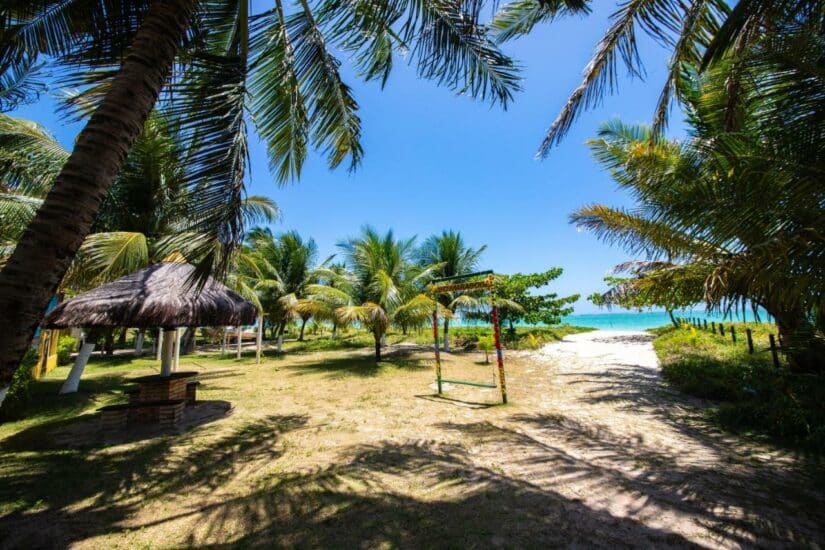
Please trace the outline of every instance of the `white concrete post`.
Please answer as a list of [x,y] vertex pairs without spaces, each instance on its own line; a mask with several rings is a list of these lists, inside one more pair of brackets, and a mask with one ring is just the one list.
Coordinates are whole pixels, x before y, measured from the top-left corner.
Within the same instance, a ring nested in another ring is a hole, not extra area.
[[174,365],[173,369],[176,373],[179,369],[180,359],[181,333],[181,331],[185,329],[178,327],[175,332],[175,340],[174,361]]
[[261,360],[262,350],[263,326],[264,317],[262,312],[259,312],[258,323],[258,327],[256,341],[256,364],[260,364]]
[[139,356],[142,355],[144,339],[144,329],[139,329],[136,335],[135,344],[135,354]]
[[158,333],[156,351],[156,360],[160,361],[162,359],[162,355],[164,342],[164,330],[159,328]]
[[61,394],[74,393],[78,391],[79,384],[82,374],[95,347],[94,341],[88,342],[88,341],[83,344],[69,373],[66,380],[62,386],[59,393]]

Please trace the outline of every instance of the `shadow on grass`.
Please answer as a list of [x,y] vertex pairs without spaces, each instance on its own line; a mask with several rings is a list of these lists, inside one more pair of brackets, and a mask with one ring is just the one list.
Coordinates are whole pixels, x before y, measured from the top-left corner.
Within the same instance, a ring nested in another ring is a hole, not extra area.
[[373,354],[369,353],[359,354],[354,353],[342,356],[328,357],[317,360],[303,361],[289,366],[293,369],[293,375],[301,376],[316,373],[323,373],[332,378],[363,377],[373,377],[392,370],[406,370],[411,371],[422,370],[431,368],[432,362],[427,359],[417,356],[412,351],[400,349],[382,353],[382,361],[376,362]]
[[437,403],[451,405],[471,409],[488,409],[500,405],[500,402],[496,403],[480,402],[451,398],[442,395],[434,394],[423,394],[419,395],[415,395],[416,398]]
[[[475,464],[462,447],[419,441],[406,444],[389,443],[352,449],[351,461],[334,467],[284,479],[270,479],[267,485],[252,493],[183,513],[174,520],[189,516],[195,526],[186,543],[192,546],[214,548],[242,547],[247,548],[291,547],[312,548],[397,548],[564,547],[656,546],[691,547],[690,543],[680,535],[649,527],[633,519],[619,518],[540,487]],[[397,480],[413,478],[422,485],[418,488],[427,498],[418,498],[396,491]],[[165,521],[160,520],[138,526],[147,529]]]
[[308,422],[305,416],[270,416],[245,425],[226,435],[193,445],[192,435],[160,435],[137,443],[109,448],[104,452],[90,452],[79,449],[43,451],[35,453],[7,447],[5,439],[0,445],[4,458],[1,468],[3,482],[0,486],[0,548],[62,548],[96,535],[119,533],[127,529],[121,523],[153,500],[165,500],[181,493],[200,495],[205,499],[242,469],[260,467],[281,456],[280,437],[282,433],[302,427]]
[[0,449],[7,451],[24,452],[38,452],[51,450],[100,449],[116,445],[139,442],[169,435],[181,434],[198,427],[224,418],[231,414],[232,404],[222,400],[203,400],[192,406],[188,406],[184,409],[180,423],[173,428],[164,428],[156,424],[139,424],[131,425],[119,430],[105,432],[101,429],[99,414],[88,413],[73,417],[37,424],[19,431],[0,442]]

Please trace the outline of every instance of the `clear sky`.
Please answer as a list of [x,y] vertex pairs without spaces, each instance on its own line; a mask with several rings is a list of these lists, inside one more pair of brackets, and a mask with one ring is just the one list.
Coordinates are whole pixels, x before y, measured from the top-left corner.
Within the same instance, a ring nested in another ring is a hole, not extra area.
[[[606,98],[602,107],[582,115],[564,141],[545,161],[533,158],[547,128],[580,78],[594,47],[608,25],[608,16],[615,3],[599,3],[590,18],[564,20],[538,28],[529,36],[504,46],[524,67],[523,89],[506,112],[416,78],[414,69],[398,63],[385,89],[357,81],[344,62],[347,82],[353,86],[361,111],[365,159],[357,172],[329,171],[319,156],[308,160],[301,181],[280,188],[270,175],[264,146],[253,138],[251,145],[251,181],[247,192],[272,196],[283,210],[283,219],[272,228],[277,231],[294,229],[316,240],[323,257],[336,252],[335,244],[368,223],[382,230],[392,227],[400,237],[416,235],[421,239],[443,229],[458,229],[471,245],[489,245],[480,267],[502,273],[540,271],[556,265],[564,268],[564,275],[550,287],[562,295],[581,293],[576,314],[597,311],[583,297],[604,287],[602,280],[612,266],[629,258],[620,250],[606,246],[568,223],[568,214],[581,205],[597,202],[618,206],[631,204],[593,160],[584,142],[593,137],[600,122],[617,116],[628,122],[649,122],[666,74],[667,52],[644,39],[639,45],[648,69],[647,82],[622,80],[620,94]],[[13,115],[36,120],[51,130],[68,147],[80,126],[64,124],[54,113],[54,102],[46,96],[39,103],[19,109]],[[674,112],[670,134],[681,133],[680,115]]]

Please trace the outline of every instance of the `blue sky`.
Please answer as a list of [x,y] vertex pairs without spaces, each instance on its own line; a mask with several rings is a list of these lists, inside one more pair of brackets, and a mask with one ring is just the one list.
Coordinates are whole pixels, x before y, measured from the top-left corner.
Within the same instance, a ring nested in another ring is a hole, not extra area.
[[[506,112],[416,78],[414,69],[398,63],[384,91],[376,83],[362,84],[345,67],[345,72],[361,107],[365,159],[356,173],[328,170],[320,157],[310,158],[300,182],[279,187],[268,171],[264,146],[253,139],[251,146],[252,171],[248,193],[271,195],[283,210],[283,220],[272,228],[277,231],[293,229],[316,240],[323,256],[336,252],[335,244],[368,223],[382,230],[392,227],[399,236],[425,236],[449,228],[460,231],[471,245],[488,244],[482,267],[503,273],[540,271],[552,266],[564,267],[564,275],[550,287],[561,295],[580,293],[583,297],[604,287],[602,280],[612,266],[628,258],[621,250],[609,247],[567,223],[570,211],[594,201],[619,206],[631,204],[592,159],[585,144],[602,121],[618,116],[628,123],[649,121],[666,74],[667,52],[644,39],[639,44],[649,73],[646,82],[622,80],[620,94],[606,98],[601,108],[583,114],[563,142],[545,161],[533,158],[547,128],[581,77],[582,70],[607,26],[612,3],[599,3],[590,18],[564,20],[538,28],[528,37],[504,46],[524,67],[523,89]],[[68,147],[80,127],[63,124],[54,113],[54,103],[47,97],[36,104],[19,109],[14,115],[35,120],[49,128]],[[576,308],[576,314],[598,311],[582,298]],[[674,113],[670,134],[680,135],[679,113]]]

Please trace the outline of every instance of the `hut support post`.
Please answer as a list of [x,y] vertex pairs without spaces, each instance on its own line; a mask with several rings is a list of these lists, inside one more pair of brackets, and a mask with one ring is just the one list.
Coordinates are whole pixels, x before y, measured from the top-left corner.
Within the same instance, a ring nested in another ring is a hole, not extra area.
[[256,364],[260,364],[261,360],[262,348],[263,326],[263,322],[264,320],[262,312],[259,312],[258,321],[257,333],[256,340]]
[[143,350],[144,336],[144,329],[139,329],[136,334],[135,343],[135,354],[139,356],[142,355]]
[[60,394],[74,393],[78,391],[79,384],[82,374],[89,359],[95,347],[95,339],[90,339],[84,342],[66,379],[60,390]]
[[157,343],[156,354],[156,360],[161,361],[162,357],[164,342],[164,329],[158,329]]
[[238,324],[236,333],[237,337],[237,344],[236,359],[241,359],[242,355],[242,327]]
[[222,336],[222,343],[221,352],[222,354],[226,354],[227,348],[228,332],[227,327],[223,327]]
[[178,328],[175,332],[175,341],[174,360],[174,364],[173,371],[177,372],[180,362],[181,333],[182,335],[183,328]]
[[167,377],[171,375],[174,358],[174,353],[175,335],[176,329],[163,329],[162,345],[161,376]]

